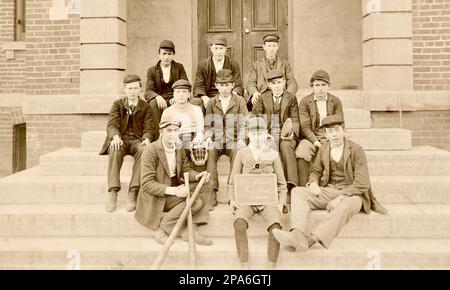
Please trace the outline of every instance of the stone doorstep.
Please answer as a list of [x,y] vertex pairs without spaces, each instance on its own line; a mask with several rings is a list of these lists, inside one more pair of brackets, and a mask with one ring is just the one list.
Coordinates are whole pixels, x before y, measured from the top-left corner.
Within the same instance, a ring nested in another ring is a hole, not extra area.
[[[66,269],[70,267],[68,255],[80,254],[80,269],[149,269],[151,264],[162,247],[149,237],[143,238],[76,238],[0,238],[0,269]],[[337,238],[328,250],[316,245],[304,253],[280,251],[278,262],[278,269],[369,269],[374,267],[384,269],[450,269],[450,239],[353,239]],[[233,237],[228,238],[215,238],[212,247],[197,246],[198,269],[238,269],[239,265]],[[176,239],[166,259],[162,265],[162,269],[180,269],[185,270],[189,259],[187,242]],[[249,239],[250,262],[250,269],[264,269],[266,262],[266,237]],[[379,264],[375,264],[372,257],[378,257]]]
[[[0,204],[81,204],[104,204],[107,198],[106,176],[40,176],[38,166],[7,177],[0,180]],[[409,203],[450,204],[450,176],[371,176],[372,187],[379,201],[388,204]],[[228,201],[226,184],[228,179],[228,175],[219,175],[219,189],[218,196],[219,202],[225,203]],[[122,176],[122,189],[119,193],[118,198],[119,205],[126,205],[129,176]]]
[[[375,150],[411,150],[412,146],[411,141],[411,133],[409,130],[392,128],[382,129],[348,129],[347,134],[349,138],[359,144],[366,150],[374,151]],[[105,140],[106,133],[101,131],[82,132],[81,139],[81,150],[85,152],[99,152]]]
[[[369,171],[372,176],[379,175],[393,176],[400,175],[410,175],[424,176],[443,175],[450,171],[450,152],[427,146],[415,147],[408,151],[366,151],[369,167]],[[84,152],[77,148],[66,148],[40,156],[40,175],[67,176],[104,176],[107,169],[107,156],[100,156],[95,152]],[[222,157],[218,163],[218,168],[219,174],[229,174],[229,162],[227,162],[228,157]],[[122,170],[122,175],[131,175],[132,161],[132,156],[126,156]]]
[[[7,237],[146,237],[151,232],[139,224],[134,218],[132,213],[127,213],[122,206],[115,213],[109,214],[104,211],[104,205],[87,205],[59,205],[47,204],[42,206],[30,205],[0,205],[0,236]],[[392,205],[388,206],[390,213],[384,216],[373,213],[369,215],[357,214],[338,236],[345,238],[450,238],[450,205]],[[199,228],[205,235],[213,237],[231,237],[234,233],[232,226],[234,218],[226,205],[219,205],[210,215],[208,225]],[[266,236],[266,225],[264,220],[259,214],[252,219],[249,231],[249,236]],[[307,231],[309,231],[321,221],[326,215],[326,211],[312,211]],[[286,228],[290,228],[288,215],[284,215],[282,221]]]

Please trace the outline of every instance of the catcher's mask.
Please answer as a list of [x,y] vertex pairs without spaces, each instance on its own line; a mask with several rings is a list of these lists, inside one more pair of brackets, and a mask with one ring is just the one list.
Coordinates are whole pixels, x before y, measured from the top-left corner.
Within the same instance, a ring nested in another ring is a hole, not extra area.
[[192,161],[195,165],[200,166],[205,165],[206,162],[208,158],[208,148],[205,142],[197,143],[192,142],[190,148],[190,152],[191,150],[190,156]]

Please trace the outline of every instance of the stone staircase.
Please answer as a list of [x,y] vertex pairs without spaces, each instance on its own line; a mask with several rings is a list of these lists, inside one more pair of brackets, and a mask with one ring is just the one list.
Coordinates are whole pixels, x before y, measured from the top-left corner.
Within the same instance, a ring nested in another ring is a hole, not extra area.
[[[119,207],[117,212],[111,214],[105,213],[107,156],[98,156],[106,132],[84,132],[81,137],[81,148],[67,148],[40,156],[40,165],[0,180],[0,269],[60,269],[73,268],[74,262],[82,269],[148,269],[162,247],[153,240],[148,231],[134,220],[133,214],[125,212],[125,199],[133,158],[126,157],[122,172],[123,189],[119,195]],[[389,215],[384,216],[373,213],[369,215],[360,214],[354,217],[327,251],[317,246],[304,253],[292,253],[280,251],[278,269],[358,269],[377,268],[388,269],[411,268],[429,269],[433,268],[450,268],[450,152],[430,147],[412,147],[410,131],[400,129],[371,129],[370,112],[363,110],[346,110],[345,114],[349,137],[366,149],[373,189],[377,197],[390,211]],[[210,215],[210,223],[199,230],[214,239],[214,245],[209,247],[197,246],[199,269],[238,269],[239,265],[234,242],[233,227],[233,217],[225,204],[226,200],[226,182],[229,169],[228,158],[222,157],[219,162],[220,184],[219,199],[221,203]],[[266,263],[266,241],[267,235],[262,217],[256,215],[249,226],[250,269],[263,269]],[[188,247],[186,242],[176,240],[164,264],[162,269],[188,269]],[[311,227],[317,224],[325,213],[317,210],[312,215],[310,222]],[[289,215],[283,215],[284,226],[289,226]]]

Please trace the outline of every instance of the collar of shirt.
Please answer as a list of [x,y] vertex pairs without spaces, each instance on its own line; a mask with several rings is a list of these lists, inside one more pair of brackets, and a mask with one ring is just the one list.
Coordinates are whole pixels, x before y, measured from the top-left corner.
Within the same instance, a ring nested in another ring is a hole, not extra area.
[[276,102],[279,100],[281,101],[281,100],[283,96],[283,94],[279,95],[281,96],[277,96],[273,95],[273,101]]
[[138,101],[140,100],[138,100],[134,103],[130,103],[129,99],[128,102],[128,104],[130,108],[133,104],[136,108],[137,107]]
[[163,142],[163,147],[165,151],[165,152],[170,154],[171,153],[175,153],[175,145],[171,146],[173,147],[171,148],[166,147],[164,143]]
[[[314,96],[314,101],[320,101],[322,100],[318,100],[316,96]],[[328,94],[323,101],[327,102],[328,98]]]
[[216,69],[218,71],[222,69],[223,69],[224,64],[225,60],[225,56],[222,60],[223,61],[215,61],[213,58],[213,62]]

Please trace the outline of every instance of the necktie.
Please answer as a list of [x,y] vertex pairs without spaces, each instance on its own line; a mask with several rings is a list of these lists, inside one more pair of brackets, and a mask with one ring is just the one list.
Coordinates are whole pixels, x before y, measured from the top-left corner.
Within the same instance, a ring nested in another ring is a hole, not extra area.
[[280,106],[281,96],[276,97],[278,96],[274,96],[276,101],[275,102],[275,107],[276,105],[278,108],[279,104]]
[[131,114],[132,113],[134,113],[136,107],[133,103],[133,105],[130,105]]

